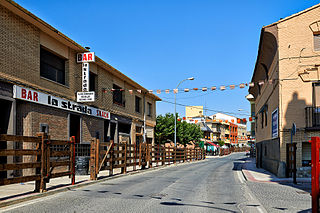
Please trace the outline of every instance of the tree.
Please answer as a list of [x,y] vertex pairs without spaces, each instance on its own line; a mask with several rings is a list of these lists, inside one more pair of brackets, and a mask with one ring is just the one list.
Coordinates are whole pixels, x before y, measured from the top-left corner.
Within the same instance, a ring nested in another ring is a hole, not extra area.
[[[155,130],[156,142],[159,143],[164,143],[170,141],[174,141],[174,116],[172,113],[168,113],[164,115],[166,116],[161,115],[157,116],[156,122],[157,120],[157,122]],[[199,139],[203,137],[203,133],[198,125],[194,124],[187,123],[186,121],[177,121],[177,142],[185,145],[191,141],[198,143]],[[178,118],[178,113],[177,116]]]
[[218,144],[222,147],[225,143],[224,141],[220,140],[218,140]]

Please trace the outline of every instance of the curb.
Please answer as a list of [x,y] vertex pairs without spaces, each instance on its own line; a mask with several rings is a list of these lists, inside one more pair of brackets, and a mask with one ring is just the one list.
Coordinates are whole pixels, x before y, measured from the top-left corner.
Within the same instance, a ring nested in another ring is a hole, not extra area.
[[206,159],[202,160],[189,162],[185,162],[177,164],[165,165],[158,166],[150,168],[143,170],[132,171],[125,174],[119,174],[112,176],[105,177],[101,177],[101,179],[95,180],[87,180],[87,182],[74,185],[64,186],[59,189],[54,189],[54,190],[27,196],[27,197],[20,198],[13,200],[0,202],[0,209],[6,207],[20,203],[36,199],[53,195],[61,192],[65,192],[70,190],[87,186],[102,182],[109,180],[116,179],[122,177],[144,173],[162,169],[169,168],[174,166],[178,166],[203,162],[207,161],[209,159]]

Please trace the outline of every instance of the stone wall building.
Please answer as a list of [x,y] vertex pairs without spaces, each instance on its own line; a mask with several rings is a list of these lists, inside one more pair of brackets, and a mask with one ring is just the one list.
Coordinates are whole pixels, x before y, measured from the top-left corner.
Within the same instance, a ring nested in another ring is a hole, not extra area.
[[311,147],[308,141],[311,136],[320,136],[319,108],[320,102],[319,66],[320,52],[320,4],[319,4],[271,24],[262,28],[260,37],[260,41],[257,59],[252,79],[254,86],[249,89],[249,93],[254,96],[255,106],[255,130],[257,146],[257,166],[262,167],[280,176],[285,176],[285,167],[287,163],[287,154],[286,150],[287,144],[291,143],[291,128],[295,123],[297,131],[293,138],[293,142],[297,142],[297,163],[298,171],[302,171],[304,166],[309,166],[311,158]]
[[[127,139],[132,143],[137,143],[145,141],[149,143],[154,143],[154,128],[156,124],[156,101],[161,100],[155,95],[151,94],[143,87],[98,57],[95,57],[95,62],[90,62],[89,67],[90,71],[89,90],[95,92],[95,102],[77,103],[76,94],[82,90],[82,64],[77,62],[77,53],[89,52],[88,50],[11,0],[1,0],[0,5],[0,41],[1,45],[0,70],[0,134],[14,134],[28,136],[35,136],[37,132],[45,131],[54,139],[67,139],[71,136],[75,136],[79,145],[88,146],[93,137],[97,137],[104,141],[113,140],[117,143]],[[11,148],[20,148],[8,143],[1,145],[0,149]],[[16,161],[12,158],[0,157],[1,162]]]

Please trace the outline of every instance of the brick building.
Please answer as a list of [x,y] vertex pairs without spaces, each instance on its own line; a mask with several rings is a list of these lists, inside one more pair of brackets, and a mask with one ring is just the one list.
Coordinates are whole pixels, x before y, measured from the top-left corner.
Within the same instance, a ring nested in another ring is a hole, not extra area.
[[319,78],[320,40],[320,4],[319,4],[271,24],[262,28],[260,37],[260,41],[257,59],[252,79],[254,86],[249,89],[249,93],[253,95],[250,101],[254,100],[255,104],[255,130],[257,153],[257,166],[262,167],[280,176],[285,176],[285,169],[287,165],[287,154],[286,150],[289,143],[291,143],[291,130],[294,123],[297,129],[296,133],[293,137],[293,142],[297,143],[297,158],[298,176],[303,175],[299,172],[306,170],[301,167],[309,166],[311,158],[311,147],[308,141],[310,137],[315,135],[320,136],[319,108],[320,102]]
[[[1,43],[0,60],[0,133],[33,136],[40,131],[46,131],[54,139],[67,139],[71,136],[76,136],[76,141],[83,146],[88,145],[94,136],[104,141],[113,140],[117,143],[123,140],[128,140],[132,143],[138,143],[144,141],[154,143],[154,127],[156,123],[156,101],[161,100],[155,95],[149,94],[147,90],[137,83],[101,59],[96,56],[95,61],[90,63],[90,79],[89,90],[95,92],[95,102],[77,103],[76,93],[81,91],[82,71],[82,65],[75,60],[77,53],[89,52],[88,50],[14,2],[9,0],[0,0],[0,39]],[[1,161],[14,161],[18,159],[1,157]],[[0,148],[12,147],[17,145],[9,143],[4,145]]]

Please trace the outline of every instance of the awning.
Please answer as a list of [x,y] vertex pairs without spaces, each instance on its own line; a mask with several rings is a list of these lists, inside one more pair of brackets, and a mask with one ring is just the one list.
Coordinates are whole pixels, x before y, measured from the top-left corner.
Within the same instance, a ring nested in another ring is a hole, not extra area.
[[212,142],[207,141],[207,143],[211,145],[216,147],[220,147],[220,146],[215,144]]

